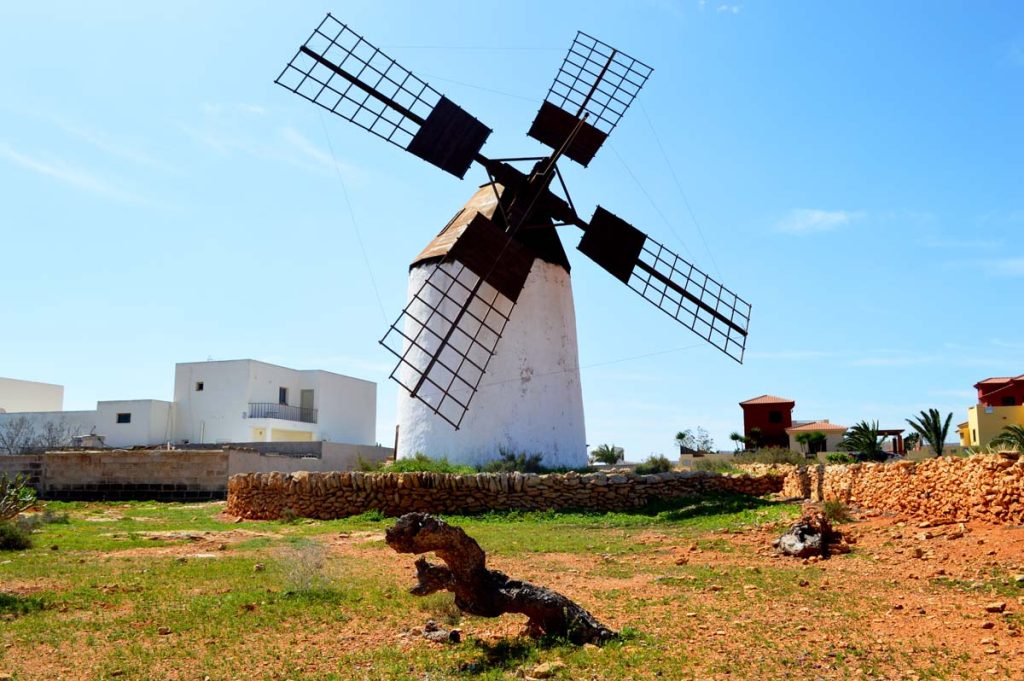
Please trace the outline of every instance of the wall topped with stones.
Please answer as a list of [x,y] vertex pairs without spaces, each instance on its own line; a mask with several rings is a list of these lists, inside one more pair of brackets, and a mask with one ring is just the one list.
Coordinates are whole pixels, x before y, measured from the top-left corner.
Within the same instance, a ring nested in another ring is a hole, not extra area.
[[484,512],[490,510],[571,510],[610,511],[636,509],[656,501],[720,492],[742,493],[758,496],[781,491],[784,477],[780,474],[730,476],[699,472],[676,472],[647,475],[594,473],[590,474],[569,473],[540,475],[512,473],[462,475],[427,473],[298,472],[294,473],[249,473],[231,476],[228,486],[228,513],[248,519],[274,519],[291,512],[303,517],[331,519],[377,510],[388,516],[397,516],[414,511],[451,514]]
[[782,491],[783,496],[805,498],[814,501],[837,500],[862,508],[936,520],[961,521],[975,519],[1001,523],[1024,524],[1024,458],[1017,454],[999,454],[964,458],[945,457],[917,462],[877,463],[802,467],[786,476]]

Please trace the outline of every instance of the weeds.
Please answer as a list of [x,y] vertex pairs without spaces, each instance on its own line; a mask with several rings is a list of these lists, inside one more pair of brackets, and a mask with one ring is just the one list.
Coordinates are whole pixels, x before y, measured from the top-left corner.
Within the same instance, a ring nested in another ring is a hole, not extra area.
[[644,462],[638,465],[634,468],[634,472],[639,475],[661,473],[671,471],[673,467],[671,462],[665,456],[661,455],[656,456],[652,455]]
[[30,531],[20,526],[20,524],[8,521],[4,521],[0,523],[0,551],[15,551],[29,549],[32,545],[32,541],[30,535]]
[[849,522],[852,518],[849,507],[840,500],[826,500],[823,505],[823,513],[829,521],[836,524]]

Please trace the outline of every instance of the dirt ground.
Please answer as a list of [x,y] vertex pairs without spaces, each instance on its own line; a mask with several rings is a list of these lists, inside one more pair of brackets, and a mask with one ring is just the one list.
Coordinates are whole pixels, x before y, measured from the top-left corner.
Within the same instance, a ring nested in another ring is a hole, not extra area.
[[[1024,528],[971,523],[935,525],[867,513],[840,527],[855,551],[820,561],[778,557],[770,547],[785,525],[703,532],[681,537],[670,528],[614,530],[636,550],[625,553],[524,553],[489,556],[489,567],[557,590],[578,601],[613,629],[636,629],[646,642],[624,644],[624,656],[635,646],[662,646],[639,656],[643,666],[607,673],[610,678],[979,678],[1024,679],[1024,585],[1015,579],[1024,573]],[[318,670],[345,664],[354,678],[378,678],[365,651],[396,649],[412,657],[445,659],[450,650],[415,635],[430,614],[423,610],[397,608],[383,616],[352,619],[341,632],[329,620],[259,631],[245,637],[246,648],[282,652],[246,661],[244,651],[224,651],[225,658],[236,654],[254,678],[280,678],[276,660],[283,653],[292,658],[308,657],[303,678],[318,678]],[[116,558],[220,559],[254,538],[281,538],[254,521],[224,531],[142,532],[149,539],[186,539],[184,543],[111,551]],[[344,531],[315,536],[328,556],[366,567],[380,583],[406,588],[413,585],[413,557],[388,550],[380,532]],[[7,644],[23,663],[18,678],[106,679],[70,661],[94,658],[99,666],[105,644],[101,640],[86,652],[67,643],[21,650],[23,643]],[[496,646],[521,634],[524,618],[506,615],[497,619],[463,617],[459,625],[464,637]],[[61,587],[48,579],[5,583],[2,591],[23,595]],[[605,679],[599,663],[564,670],[557,678]],[[203,678],[202,668],[190,669],[188,659],[176,658],[173,673],[146,678]],[[508,669],[507,678],[530,676],[530,668]],[[157,636],[151,645],[168,645],[172,637]],[[117,589],[118,585],[96,584],[96,590]],[[590,656],[617,654],[592,648]]]

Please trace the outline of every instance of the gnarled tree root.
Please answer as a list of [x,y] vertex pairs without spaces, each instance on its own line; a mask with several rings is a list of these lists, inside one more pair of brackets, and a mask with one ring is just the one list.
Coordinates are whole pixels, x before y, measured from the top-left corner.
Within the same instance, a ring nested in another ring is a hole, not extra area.
[[486,569],[486,555],[477,542],[460,529],[425,513],[409,513],[401,517],[386,533],[386,543],[398,553],[422,554],[433,552],[447,565],[432,564],[422,556],[415,561],[418,583],[410,590],[414,595],[423,596],[445,590],[455,593],[455,603],[463,612],[484,617],[497,617],[505,613],[519,613],[528,616],[528,628],[531,635],[550,635],[564,637],[577,644],[590,643],[599,644],[614,638],[617,634],[601,624],[587,611],[563,595],[543,587],[510,578],[502,572]]

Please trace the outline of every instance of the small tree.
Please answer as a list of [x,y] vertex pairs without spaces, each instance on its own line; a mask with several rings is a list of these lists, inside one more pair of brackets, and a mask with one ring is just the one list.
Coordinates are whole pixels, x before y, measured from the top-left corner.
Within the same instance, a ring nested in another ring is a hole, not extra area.
[[15,517],[20,513],[30,507],[36,501],[36,493],[27,483],[27,479],[20,475],[10,480],[6,473],[0,476],[0,521],[6,521]]
[[6,420],[0,424],[0,452],[11,455],[20,454],[33,446],[37,438],[36,428],[31,420],[24,415],[20,415]]
[[611,445],[603,444],[591,451],[591,461],[612,465],[624,460],[624,449],[613,444]]
[[942,456],[952,417],[952,411],[948,414],[943,422],[940,413],[937,409],[933,408],[926,411],[921,411],[919,417],[907,419],[906,422],[913,428],[923,441],[931,446],[937,457]]
[[885,459],[885,454],[881,447],[885,439],[879,435],[878,422],[861,421],[847,430],[838,448],[845,451],[856,453],[860,460],[875,461],[881,461]]
[[695,448],[698,452],[705,453],[710,453],[714,451],[715,446],[714,441],[709,432],[702,427],[698,427],[694,436]]
[[697,450],[696,439],[691,431],[689,429],[678,432],[675,436],[675,443],[678,447],[681,455],[698,451]]
[[729,439],[734,442],[735,452],[739,452],[745,443],[746,439],[741,433],[734,431],[729,435]]
[[748,448],[755,449],[759,449],[761,445],[762,432],[760,428],[756,427],[749,428],[749,435],[746,439],[746,444]]
[[1018,425],[1009,425],[1004,427],[1000,433],[988,443],[990,447],[997,447],[1019,452],[1024,454],[1024,426]]
[[73,437],[78,436],[79,427],[72,428],[64,418],[57,420],[48,420],[44,425],[39,435],[36,439],[35,445],[48,449],[54,449],[71,446]]

